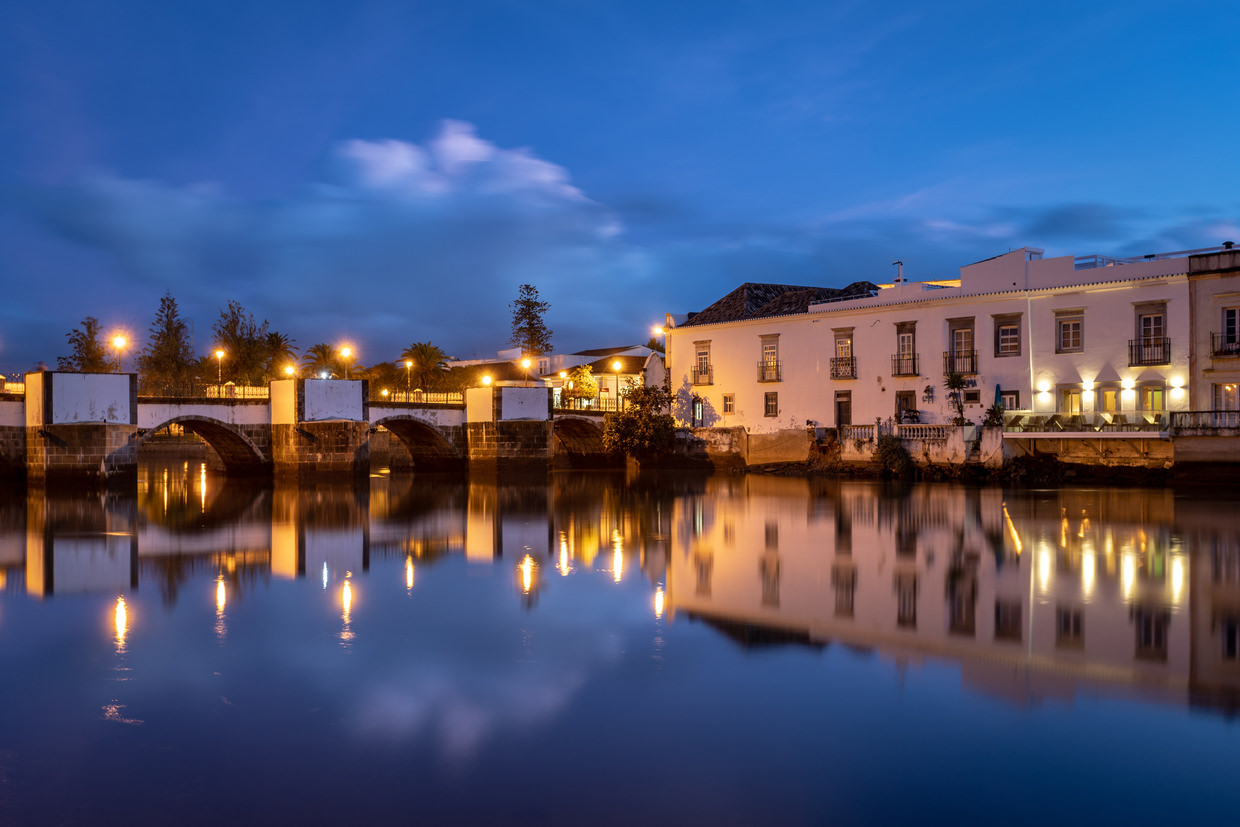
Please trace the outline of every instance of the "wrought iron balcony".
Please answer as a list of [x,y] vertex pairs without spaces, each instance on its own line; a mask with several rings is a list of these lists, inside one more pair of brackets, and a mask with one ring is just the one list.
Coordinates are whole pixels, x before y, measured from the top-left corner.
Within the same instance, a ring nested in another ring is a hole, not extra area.
[[856,357],[833,357],[831,360],[831,379],[857,379],[856,361]]
[[713,384],[713,370],[712,366],[708,365],[704,367],[696,366],[690,368],[690,377],[692,385],[709,385]]
[[781,362],[777,361],[759,361],[757,364],[759,382],[776,382],[781,381]]
[[957,350],[944,353],[944,373],[976,374],[978,362],[977,350]]
[[1129,341],[1129,366],[1139,366],[1168,365],[1171,361],[1171,339],[1166,337],[1151,337]]
[[1212,333],[1212,356],[1240,356],[1240,334],[1232,333]]
[[919,370],[918,359],[917,355],[902,356],[898,355],[892,355],[891,376],[919,376]]

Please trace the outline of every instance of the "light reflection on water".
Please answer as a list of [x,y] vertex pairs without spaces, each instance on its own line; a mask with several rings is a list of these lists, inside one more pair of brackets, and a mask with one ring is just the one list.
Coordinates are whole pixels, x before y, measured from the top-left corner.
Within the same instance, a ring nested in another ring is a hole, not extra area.
[[[995,751],[1015,750],[1025,777],[1058,777],[1075,769],[1095,780],[1072,801],[1074,813],[1148,818],[1159,809],[1126,804],[1122,794],[1145,765],[1125,741],[1190,754],[1193,807],[1221,806],[1240,685],[1240,517],[1207,498],[1161,490],[1075,489],[1045,491],[742,477],[556,475],[531,481],[377,475],[364,486],[269,486],[215,478],[188,466],[146,469],[137,497],[32,493],[0,503],[0,658],[27,679],[0,685],[10,722],[0,724],[0,751],[44,756],[62,777],[87,778],[78,793],[50,800],[30,777],[0,803],[0,820],[107,800],[123,766],[146,792],[120,809],[138,819],[180,815],[187,801],[160,798],[182,771],[222,780],[250,807],[279,793],[286,818],[322,819],[327,811],[374,817],[410,812],[387,792],[413,783],[427,819],[577,823],[607,801],[605,820],[752,822],[921,818],[927,807],[956,805],[962,773],[1000,804],[1012,781]],[[509,771],[515,764],[557,767],[557,793],[526,804]],[[110,677],[97,672],[88,615],[106,605],[113,618]],[[96,721],[141,723],[159,742],[108,740],[90,729]],[[226,811],[193,800],[204,821]],[[917,792],[906,800],[884,794],[890,785]],[[332,790],[365,790],[361,803]]]

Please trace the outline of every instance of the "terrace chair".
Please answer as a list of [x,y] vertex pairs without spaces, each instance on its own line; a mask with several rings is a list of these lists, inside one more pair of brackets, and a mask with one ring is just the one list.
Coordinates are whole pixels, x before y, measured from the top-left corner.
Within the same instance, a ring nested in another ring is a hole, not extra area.
[[1078,414],[1073,414],[1067,418],[1065,425],[1065,429],[1071,431],[1081,431],[1085,429],[1082,426],[1082,417]]
[[1046,431],[1045,419],[1044,417],[1035,415],[1030,417],[1025,428],[1026,432],[1036,433]]
[[1045,430],[1050,431],[1064,431],[1064,424],[1062,419],[1059,414],[1054,414],[1046,420]]
[[1135,430],[1135,426],[1130,423],[1129,422],[1125,414],[1119,413],[1114,415],[1113,420],[1114,430],[1121,431],[1130,431]]
[[1016,414],[1009,417],[1004,424],[1004,430],[1011,432],[1019,432],[1024,430],[1024,424],[1026,420],[1026,416],[1022,414]]

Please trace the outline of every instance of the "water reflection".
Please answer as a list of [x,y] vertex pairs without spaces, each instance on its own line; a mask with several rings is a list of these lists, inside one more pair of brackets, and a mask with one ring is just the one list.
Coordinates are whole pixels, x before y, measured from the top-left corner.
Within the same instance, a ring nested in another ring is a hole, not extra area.
[[185,465],[147,470],[135,497],[31,491],[21,508],[8,501],[0,509],[0,574],[14,588],[38,597],[91,592],[119,594],[114,609],[115,651],[123,656],[129,647],[129,592],[153,583],[167,607],[195,576],[211,576],[215,593],[215,639],[224,646],[240,602],[267,598],[272,581],[310,579],[338,602],[340,645],[356,643],[355,602],[373,560],[391,561],[409,596],[441,560],[455,559],[512,573],[516,603],[534,610],[542,597],[573,588],[578,578],[605,578],[625,589],[625,575],[639,572],[649,586],[642,613],[669,625],[678,617],[704,621],[747,647],[795,641],[818,648],[834,643],[875,650],[903,663],[942,658],[958,663],[967,685],[1024,703],[1087,689],[1234,709],[1240,696],[1240,518],[1198,496],[1178,497],[1171,490],[1063,489],[1037,492],[943,485],[894,488],[867,483],[757,477],[622,479],[609,475],[552,476],[535,480],[380,476],[363,486],[274,486],[212,479],[203,468]]

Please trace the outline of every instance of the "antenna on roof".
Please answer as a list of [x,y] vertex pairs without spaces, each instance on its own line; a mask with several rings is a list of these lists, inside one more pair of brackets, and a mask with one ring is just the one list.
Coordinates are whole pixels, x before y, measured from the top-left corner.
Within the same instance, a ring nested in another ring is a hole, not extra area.
[[896,260],[891,263],[898,266],[898,272],[897,276],[895,280],[898,284],[903,282],[903,260]]

